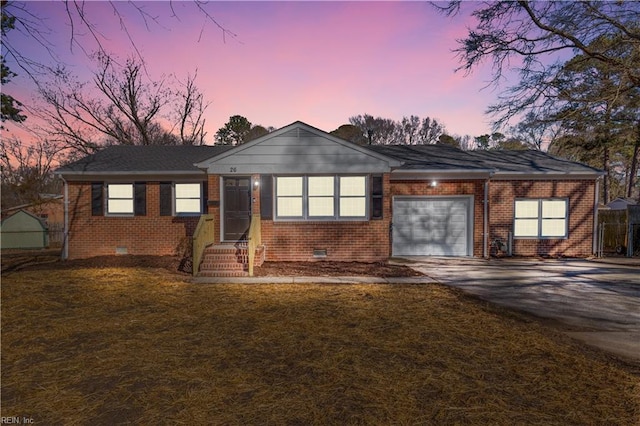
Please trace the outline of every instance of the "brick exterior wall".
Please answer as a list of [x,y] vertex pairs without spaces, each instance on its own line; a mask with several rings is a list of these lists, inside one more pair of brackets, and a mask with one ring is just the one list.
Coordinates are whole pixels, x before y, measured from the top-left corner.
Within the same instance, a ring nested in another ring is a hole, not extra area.
[[[350,222],[286,222],[262,221],[262,240],[266,247],[266,261],[307,261],[322,260],[371,262],[385,260],[390,256],[389,239],[389,219]],[[313,249],[326,250],[327,256],[319,259],[313,257]]]
[[[261,225],[263,243],[267,246],[266,255],[266,261],[314,261],[321,260],[370,262],[383,261],[390,257],[390,243],[389,228],[391,221],[391,204],[389,174],[384,174],[383,179],[383,218],[369,221],[284,221],[262,220]],[[258,191],[254,191],[254,213],[260,211],[260,199]],[[326,250],[327,258],[314,258],[313,253],[314,249]]]
[[69,182],[69,259],[84,258],[103,255],[115,255],[117,247],[125,247],[128,255],[182,255],[188,243],[188,237],[192,235],[198,222],[199,217],[176,217],[159,215],[159,182],[147,182],[146,191],[146,216],[119,217],[115,216],[91,216],[91,182]]
[[445,196],[468,195],[473,196],[473,213],[474,217],[473,228],[473,256],[480,258],[483,254],[482,246],[483,242],[483,212],[484,180],[475,180],[447,181],[439,180],[436,187],[431,187],[431,181],[416,181],[412,180],[402,181],[394,181],[391,184],[391,192],[393,196]]
[[[261,220],[262,241],[266,246],[266,261],[308,261],[321,260],[374,262],[387,259],[391,254],[390,228],[393,196],[438,196],[473,195],[473,255],[480,258],[483,254],[483,220],[484,180],[441,181],[433,188],[428,181],[391,181],[386,173],[383,180],[383,219],[366,221],[285,221]],[[116,247],[124,247],[130,255],[182,255],[197,224],[198,217],[159,216],[159,182],[146,182],[146,216],[115,217],[91,215],[91,182],[69,182],[69,259],[116,254]],[[489,219],[488,242],[496,238],[506,241],[513,228],[514,198],[569,198],[569,239],[514,239],[513,255],[530,256],[558,256],[585,257],[592,254],[594,192],[596,183],[592,180],[528,181],[492,181],[489,185]],[[216,243],[220,242],[221,199],[220,176],[211,174],[208,178],[208,213],[214,215]],[[253,214],[260,214],[260,188],[252,186]],[[327,250],[327,258],[314,258],[313,249]],[[252,181],[259,181],[259,175],[253,175]]]
[[[320,260],[372,262],[386,260],[390,255],[389,225],[391,221],[391,205],[389,176],[385,175],[383,181],[383,219],[366,221],[295,221],[261,220],[262,242],[266,247],[266,261],[315,261]],[[209,175],[209,200],[220,200],[220,175]],[[252,185],[252,214],[260,214],[260,188]],[[209,205],[208,212],[215,216],[216,230],[216,242],[220,242],[220,208]],[[314,258],[313,253],[314,249],[326,250],[327,254],[326,258]],[[259,181],[260,175],[252,175],[252,182]]]
[[592,180],[523,181],[490,181],[489,204],[490,240],[497,238],[507,241],[509,232],[513,232],[515,198],[567,198],[569,202],[569,210],[568,239],[514,239],[513,250],[513,255],[520,256],[548,256],[589,257],[593,251],[593,221],[595,189],[596,182]]

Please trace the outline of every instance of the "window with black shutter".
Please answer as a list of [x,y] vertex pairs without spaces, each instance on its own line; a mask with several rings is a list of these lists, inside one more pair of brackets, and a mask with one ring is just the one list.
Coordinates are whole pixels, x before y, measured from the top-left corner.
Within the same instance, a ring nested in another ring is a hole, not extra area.
[[273,180],[272,175],[261,175],[260,180],[260,209],[261,219],[265,219],[269,220],[273,219]]
[[371,196],[371,219],[383,219],[383,175],[372,175]]
[[102,216],[104,212],[103,211],[103,182],[95,182],[91,184],[91,204],[92,216]]
[[172,182],[160,182],[160,216],[172,216]]
[[202,208],[201,210],[203,214],[207,214],[208,212],[208,182],[204,181],[202,185]]
[[134,216],[146,216],[146,182],[136,182],[134,185],[135,194],[134,195]]

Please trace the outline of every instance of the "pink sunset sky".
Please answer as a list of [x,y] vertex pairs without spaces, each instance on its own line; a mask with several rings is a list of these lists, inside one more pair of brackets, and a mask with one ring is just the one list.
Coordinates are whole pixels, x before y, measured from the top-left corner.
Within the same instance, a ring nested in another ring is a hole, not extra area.
[[[399,120],[404,116],[415,115],[434,118],[443,123],[450,134],[477,136],[491,131],[489,119],[483,112],[495,99],[496,92],[486,86],[490,76],[489,65],[477,69],[470,75],[454,71],[459,64],[452,50],[457,47],[456,40],[467,34],[468,15],[449,18],[440,15],[430,4],[422,2],[211,2],[205,8],[219,24],[237,36],[223,36],[222,31],[200,13],[192,2],[173,2],[173,10],[168,2],[138,2],[149,15],[158,17],[158,23],[149,21],[148,29],[138,12],[127,3],[115,3],[122,13],[126,27],[145,61],[151,79],[172,73],[182,81],[197,70],[197,85],[211,103],[206,114],[208,136],[207,143],[212,145],[215,132],[233,115],[243,115],[253,123],[278,128],[299,120],[326,131],[331,131],[348,122],[348,117],[364,113]],[[70,28],[64,5],[58,2],[28,2],[29,10],[45,20],[51,31],[47,37],[63,62],[84,79],[89,79],[91,66],[84,53],[77,47],[70,51]],[[104,37],[103,45],[123,59],[134,54],[132,47],[109,3],[97,1],[85,3],[85,13]],[[43,62],[52,61],[43,49],[17,33],[9,33],[10,40],[26,54],[38,57]],[[31,83],[22,75],[15,78],[4,89],[29,105]],[[88,36],[79,39],[91,44]]]

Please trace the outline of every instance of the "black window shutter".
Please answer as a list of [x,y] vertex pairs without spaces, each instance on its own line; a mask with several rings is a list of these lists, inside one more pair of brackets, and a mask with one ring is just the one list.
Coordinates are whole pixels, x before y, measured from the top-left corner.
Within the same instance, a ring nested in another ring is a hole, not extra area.
[[146,216],[146,182],[136,182],[134,185],[134,216]]
[[383,219],[383,175],[372,175],[371,196],[371,219]]
[[172,216],[172,186],[171,182],[160,182],[160,216]]
[[208,212],[208,181],[204,181],[202,184],[202,205],[201,210],[203,214],[207,214]]
[[102,216],[104,212],[103,209],[103,182],[95,182],[91,184],[91,204],[92,216]]
[[272,175],[260,175],[260,209],[261,219],[273,220],[273,179]]

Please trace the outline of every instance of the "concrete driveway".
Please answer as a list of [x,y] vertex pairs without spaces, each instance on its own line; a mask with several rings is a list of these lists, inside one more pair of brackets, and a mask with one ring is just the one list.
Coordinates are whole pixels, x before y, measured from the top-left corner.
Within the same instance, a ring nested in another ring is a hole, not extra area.
[[561,329],[572,337],[630,360],[640,363],[640,268],[637,261],[615,264],[583,260],[533,260],[448,258],[410,257],[411,266],[438,282],[455,287],[487,301],[542,317],[559,321],[563,325]]

